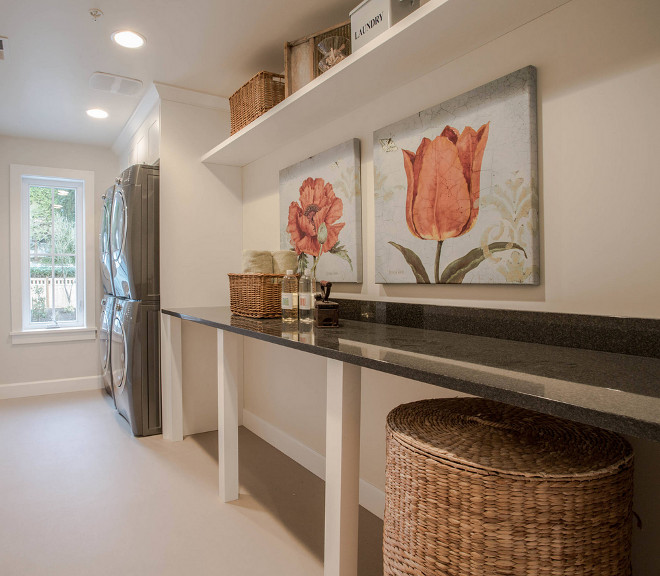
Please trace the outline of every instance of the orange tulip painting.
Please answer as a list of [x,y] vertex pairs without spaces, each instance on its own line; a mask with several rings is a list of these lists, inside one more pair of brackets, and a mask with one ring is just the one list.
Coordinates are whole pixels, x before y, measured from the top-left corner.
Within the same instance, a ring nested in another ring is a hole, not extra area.
[[[490,122],[475,130],[468,126],[461,132],[447,125],[439,136],[433,139],[423,138],[415,153],[403,149],[403,162],[407,180],[406,220],[409,231],[417,238],[436,241],[434,272],[434,283],[460,283],[468,272],[474,269],[492,253],[513,248],[524,250],[515,243],[497,242],[489,244],[486,251],[482,248],[477,248],[452,263],[440,274],[440,259],[443,241],[464,235],[472,229],[479,214],[480,180],[481,165],[488,139]],[[431,283],[419,256],[409,249],[397,243],[389,242],[404,255],[418,282]]]
[[424,137],[415,154],[403,149],[403,158],[407,181],[406,220],[410,232],[419,238],[438,241],[435,266],[435,282],[439,283],[439,261],[442,241],[463,235],[471,229],[479,213],[479,190],[481,165],[488,137],[489,126],[487,122],[476,131],[468,126],[460,133],[449,125],[432,141]]
[[536,68],[529,66],[374,131],[373,143],[375,228],[375,277],[377,283],[412,283],[539,284],[539,252],[537,179]]
[[485,124],[477,131],[467,126],[460,135],[456,129],[446,126],[441,135],[432,140],[424,138],[415,153],[403,149],[404,166],[408,183],[406,210],[407,223],[411,233],[420,238],[440,241],[462,235],[471,229],[479,212],[479,180],[482,160],[488,137],[489,124]]

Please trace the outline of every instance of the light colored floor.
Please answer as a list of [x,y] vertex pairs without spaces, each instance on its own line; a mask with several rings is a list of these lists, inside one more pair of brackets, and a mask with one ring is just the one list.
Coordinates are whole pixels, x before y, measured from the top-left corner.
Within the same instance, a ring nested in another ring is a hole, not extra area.
[[[323,482],[248,431],[241,428],[240,441],[241,497],[236,503],[223,504],[217,496],[217,433],[209,433],[188,437],[181,443],[164,442],[162,436],[135,438],[101,392],[96,391],[0,401],[0,575],[5,576],[148,576],[187,575],[258,576],[265,575],[308,576],[323,575]],[[361,508],[360,523],[360,576],[382,575],[381,542],[382,521]]]

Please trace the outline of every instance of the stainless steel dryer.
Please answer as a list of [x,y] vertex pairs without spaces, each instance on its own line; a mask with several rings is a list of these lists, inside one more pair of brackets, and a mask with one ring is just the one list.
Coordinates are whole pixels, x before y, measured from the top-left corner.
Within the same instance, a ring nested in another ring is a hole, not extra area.
[[160,323],[160,310],[158,304],[146,304],[133,300],[125,300],[116,298],[112,330],[112,340],[110,357],[115,403],[118,411],[129,423],[134,435],[141,436],[157,434],[161,432],[160,364],[159,345]]
[[114,186],[107,189],[103,197],[103,201],[101,217],[101,229],[99,242],[100,258],[100,264],[103,294],[114,295],[112,281],[112,268],[110,246],[110,228],[112,203],[114,192]]
[[115,187],[112,204],[110,243],[114,292],[115,297],[145,301],[159,301],[159,170],[158,166],[134,165],[124,171]]
[[111,347],[110,345],[115,304],[115,297],[108,295],[104,295],[101,304],[100,329],[100,335],[99,340],[102,378],[105,390],[110,396],[114,398],[110,359]]

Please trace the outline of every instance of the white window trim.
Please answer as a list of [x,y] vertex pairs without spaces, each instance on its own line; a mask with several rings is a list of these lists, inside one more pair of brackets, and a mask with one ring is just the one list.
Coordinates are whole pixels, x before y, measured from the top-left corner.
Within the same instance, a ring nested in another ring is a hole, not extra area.
[[76,270],[77,288],[76,307],[79,312],[76,322],[68,321],[57,327],[58,322],[51,322],[52,326],[44,326],[44,322],[38,323],[31,322],[30,317],[31,303],[29,295],[31,289],[24,283],[29,277],[31,254],[23,249],[22,256],[21,272],[22,278],[22,322],[24,331],[30,331],[53,328],[58,330],[65,329],[86,327],[85,310],[86,304],[84,290],[85,282],[84,273],[84,248],[83,241],[85,237],[84,222],[84,181],[75,179],[49,179],[32,175],[22,175],[21,205],[22,214],[21,243],[22,248],[30,244],[30,186],[35,185],[45,186],[53,189],[59,186],[64,186],[75,189],[76,215]]
[[[77,170],[10,164],[10,266],[11,288],[11,340],[13,344],[21,344],[92,339],[96,338],[96,308],[95,304],[96,282],[95,249],[94,188],[94,172]],[[24,203],[22,201],[22,176],[33,176],[41,178],[79,180],[83,181],[83,207],[85,234],[82,258],[85,266],[85,274],[81,281],[84,286],[85,303],[84,308],[84,326],[75,328],[35,329],[26,330],[23,328],[24,298],[22,282],[24,263],[27,257],[25,252],[28,248],[27,242],[23,242]]]

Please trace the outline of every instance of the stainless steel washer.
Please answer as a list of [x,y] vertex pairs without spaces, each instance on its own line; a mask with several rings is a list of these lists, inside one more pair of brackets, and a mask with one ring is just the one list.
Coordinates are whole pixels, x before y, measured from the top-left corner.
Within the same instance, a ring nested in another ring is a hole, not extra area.
[[105,391],[114,399],[110,359],[111,353],[111,338],[115,300],[114,296],[104,295],[101,304],[100,327],[99,345],[100,347],[101,373]]
[[115,402],[118,411],[129,423],[134,435],[141,436],[157,434],[161,433],[160,362],[159,347],[160,313],[158,304],[145,304],[139,301],[116,299],[112,331],[111,357],[112,377]]

